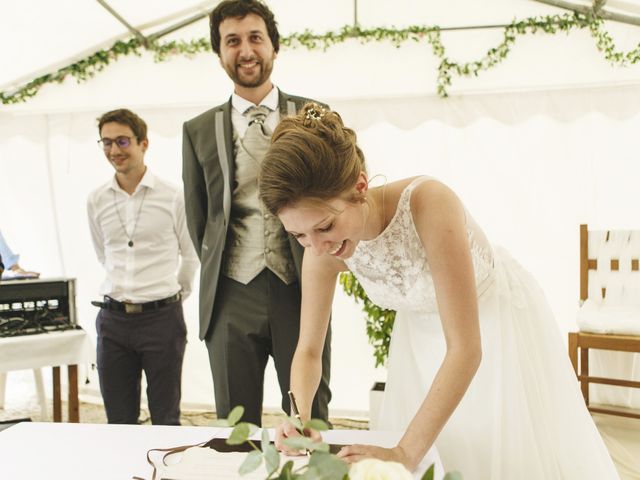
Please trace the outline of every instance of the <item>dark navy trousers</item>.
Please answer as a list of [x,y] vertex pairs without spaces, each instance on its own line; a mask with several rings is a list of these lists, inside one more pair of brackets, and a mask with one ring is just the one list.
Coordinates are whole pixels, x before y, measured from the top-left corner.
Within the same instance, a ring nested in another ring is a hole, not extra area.
[[147,395],[152,424],[157,425],[180,425],[181,374],[186,344],[186,329],[181,302],[175,302],[155,310],[141,313],[127,313],[101,308],[96,319],[97,339],[97,364],[101,391],[105,407],[108,423],[125,424],[139,424],[141,385],[141,375],[144,370],[147,382]]

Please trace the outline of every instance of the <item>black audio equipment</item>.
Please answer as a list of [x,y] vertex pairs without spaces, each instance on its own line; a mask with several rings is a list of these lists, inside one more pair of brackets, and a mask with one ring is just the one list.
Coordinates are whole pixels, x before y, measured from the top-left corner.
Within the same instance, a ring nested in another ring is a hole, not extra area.
[[79,328],[76,322],[75,279],[27,279],[4,281],[0,282],[0,337],[6,337],[41,333],[52,331],[68,330]]

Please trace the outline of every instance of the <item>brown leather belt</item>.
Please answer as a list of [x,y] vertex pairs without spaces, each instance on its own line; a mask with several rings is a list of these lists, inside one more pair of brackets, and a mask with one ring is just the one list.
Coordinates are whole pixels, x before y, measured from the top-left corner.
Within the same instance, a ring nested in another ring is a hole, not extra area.
[[177,302],[181,300],[181,295],[179,291],[173,296],[158,300],[142,303],[121,302],[105,295],[103,302],[91,301],[92,305],[107,309],[109,310],[123,312],[129,314],[141,313],[156,310],[170,304]]

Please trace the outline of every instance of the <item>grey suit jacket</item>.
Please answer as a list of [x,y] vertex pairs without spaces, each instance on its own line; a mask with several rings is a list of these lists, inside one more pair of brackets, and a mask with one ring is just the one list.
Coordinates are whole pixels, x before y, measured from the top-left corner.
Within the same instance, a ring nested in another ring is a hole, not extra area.
[[[183,176],[187,227],[201,263],[199,310],[200,325],[199,332],[200,339],[204,339],[210,326],[229,221],[235,166],[232,123],[231,118],[231,100],[184,123],[183,130]],[[309,99],[289,95],[279,91],[279,110],[281,116],[295,114]],[[289,239],[298,277],[300,278],[303,249],[295,239]]]

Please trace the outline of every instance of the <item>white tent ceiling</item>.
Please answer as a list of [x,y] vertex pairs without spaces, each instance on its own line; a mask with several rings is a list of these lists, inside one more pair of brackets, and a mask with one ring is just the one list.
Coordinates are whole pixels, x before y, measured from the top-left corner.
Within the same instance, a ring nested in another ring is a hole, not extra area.
[[[98,50],[108,48],[117,40],[132,38],[132,33],[101,4],[106,3],[130,25],[148,37],[196,15],[204,15],[202,19],[165,36],[160,40],[208,38],[207,14],[219,0],[57,0],[24,0],[13,2],[4,0],[0,27],[0,40],[4,59],[0,75],[0,91],[10,91],[37,77],[77,61]],[[417,25],[437,25],[443,28],[507,24],[516,19],[568,12],[547,3],[567,4],[569,0],[507,0],[427,2],[420,0],[266,0],[277,18],[282,36],[308,29],[321,34],[357,22],[364,28]],[[339,98],[382,96],[431,95],[435,92],[435,78],[438,61],[424,44],[420,50],[414,45],[406,44],[400,49],[382,46],[380,50],[332,47],[330,56],[299,50],[280,58],[275,80],[286,87],[305,80],[311,92],[321,98],[335,98],[334,78],[343,86]],[[122,58],[97,75],[91,90],[68,78],[52,95],[48,87],[27,103],[0,107],[0,111],[59,111],[63,109],[101,108],[116,101],[136,105],[160,104],[161,100],[146,98],[147,91],[130,80],[131,75],[137,75],[139,84],[145,85],[149,76],[160,82],[157,89],[170,94],[162,99],[165,105],[210,103],[212,91],[228,90],[227,80],[215,63],[215,58],[207,53],[189,64],[175,60],[163,67],[155,66],[150,55],[143,55],[143,59]],[[453,87],[468,91],[562,87],[584,84],[635,83],[640,66],[631,71],[613,68],[605,62],[586,32],[571,32],[571,40],[581,36],[579,47],[556,48],[564,40],[539,38],[534,45],[528,37],[517,40],[527,48],[538,51],[541,61],[550,62],[539,69],[529,61],[526,66],[511,59],[501,65],[500,75],[484,74],[478,79],[456,81]],[[443,42],[454,59],[475,60],[502,40],[502,29],[443,32]],[[627,50],[638,45],[640,27],[607,21],[607,27],[620,49]],[[630,15],[640,15],[640,0],[608,0],[605,8]],[[319,63],[326,75],[307,79],[295,70],[315,68]],[[115,100],[102,91],[107,83],[125,94]],[[570,0],[579,5],[590,6],[589,0]],[[353,79],[360,76],[367,78],[366,82]],[[379,69],[382,57],[386,68]]]
[[[97,0],[22,0],[18,2],[3,1],[0,37],[4,60],[0,75],[0,90],[43,73],[47,73],[102,48],[111,46],[115,40],[128,38],[132,34]],[[320,33],[354,23],[354,5],[357,5],[358,22],[365,28],[375,26],[438,25],[445,27],[509,23],[515,18],[559,12],[562,10],[528,0],[490,0],[483,2],[473,2],[466,0],[449,0],[444,8],[440,2],[427,2],[415,0],[357,0],[271,0],[267,2],[275,13],[283,35],[308,29]],[[148,36],[180,21],[211,10],[219,1],[187,0],[106,0],[109,6],[123,17],[126,22]],[[206,36],[208,31],[207,20],[203,20],[171,34],[167,38],[191,39]]]

